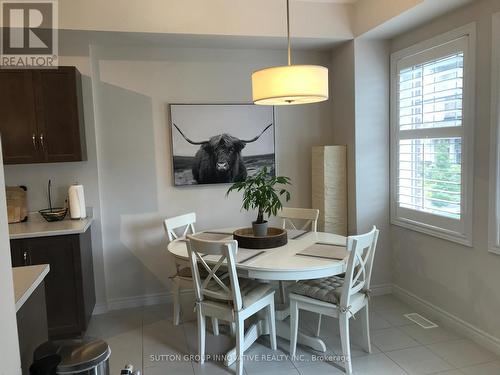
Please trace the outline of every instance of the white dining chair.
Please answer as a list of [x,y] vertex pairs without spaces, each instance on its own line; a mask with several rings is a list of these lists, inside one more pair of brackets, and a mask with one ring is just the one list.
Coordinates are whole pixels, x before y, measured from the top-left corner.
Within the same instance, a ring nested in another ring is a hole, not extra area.
[[[191,268],[189,265],[182,267],[182,265],[176,262],[176,274],[171,277],[173,288],[173,305],[174,309],[173,314],[173,321],[174,325],[179,325],[181,311],[180,294],[181,290],[192,290],[194,287],[194,281],[192,275]],[[169,218],[164,220],[164,226],[169,242],[184,236],[195,233],[196,213],[188,213],[186,214]],[[212,328],[214,335],[219,335],[218,323],[217,319],[212,319]]]
[[349,236],[347,243],[348,256],[346,272],[344,278],[334,276],[315,280],[300,281],[290,288],[290,312],[291,316],[290,325],[290,353],[293,358],[296,353],[299,313],[301,309],[325,315],[339,319],[340,333],[342,352],[344,359],[345,372],[352,375],[352,365],[350,354],[349,319],[361,310],[361,317],[363,336],[363,349],[370,354],[371,350],[369,323],[369,291],[372,267],[379,231],[375,226],[370,232],[362,235]]
[[[184,289],[193,289],[193,280],[191,270],[189,266],[182,267],[177,261],[175,265],[176,269],[176,274],[171,278],[173,285],[173,305],[174,309],[173,314],[173,321],[174,325],[178,325],[180,321],[181,306],[180,303],[180,291]],[[196,213],[188,213],[179,216],[168,218],[164,220],[164,226],[169,242],[184,236],[195,233]]]
[[[315,232],[317,231],[317,225],[319,214],[319,209],[297,208],[283,207],[278,213],[278,217],[282,219],[282,229],[307,230]],[[296,225],[299,220],[301,222],[299,226]]]
[[[235,240],[225,241],[211,241],[199,239],[194,235],[188,235],[188,252],[194,280],[196,299],[196,308],[198,324],[198,336],[199,362],[203,365],[205,354],[205,317],[209,317],[227,321],[235,324],[236,344],[236,375],[243,375],[244,331],[244,321],[265,307],[269,328],[271,348],[275,351],[277,347],[276,336],[274,301],[274,292],[269,284],[264,284],[248,279],[238,280],[236,269],[236,258],[239,244]],[[199,269],[207,270],[208,276],[203,280],[200,275]],[[227,273],[221,275],[216,272],[222,267],[227,268]],[[209,265],[205,260],[208,255],[214,257]]]
[[[317,232],[317,225],[319,214],[319,209],[299,208],[283,207],[278,213],[278,217],[282,219],[282,228],[285,229],[299,230],[304,231],[308,230],[313,232]],[[280,299],[283,304],[286,303],[286,286],[285,282],[281,281],[279,283]],[[322,324],[320,316],[318,325]]]

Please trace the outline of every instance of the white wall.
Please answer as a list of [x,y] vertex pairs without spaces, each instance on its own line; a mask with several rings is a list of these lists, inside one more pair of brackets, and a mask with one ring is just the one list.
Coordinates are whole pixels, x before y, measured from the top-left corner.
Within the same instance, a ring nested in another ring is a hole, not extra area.
[[389,42],[381,40],[361,39],[357,38],[354,43],[355,63],[355,159],[356,189],[355,193],[356,207],[356,226],[358,234],[369,231],[375,224],[380,231],[375,259],[372,284],[377,285],[388,284],[392,282],[392,250],[390,240],[389,213],[389,112]]
[[[0,309],[0,375],[21,375],[21,368],[15,306],[14,288],[13,286],[11,258],[7,219],[7,212],[3,169],[0,168],[0,294],[1,298]],[[3,164],[1,152],[0,153],[0,164]]]
[[334,49],[332,55],[332,107],[333,135],[334,144],[347,144],[348,184],[348,234],[362,233],[370,230],[375,224],[381,231],[374,264],[372,284],[378,286],[386,286],[392,282],[392,249],[390,243],[389,216],[389,63],[388,55],[389,45],[386,41],[358,39],[346,42]]
[[350,41],[342,44],[334,49],[332,53],[332,70],[330,74],[331,93],[332,103],[332,115],[333,145],[347,145],[347,160],[348,214],[348,234],[357,234],[356,211],[356,171],[355,154],[356,150],[355,139],[355,70],[354,47],[354,41]]
[[[271,50],[245,50],[158,48],[116,46],[112,47],[92,47],[91,60],[94,90],[98,165],[101,203],[107,296],[112,307],[125,303],[132,297],[165,293],[169,287],[168,277],[173,270],[172,260],[165,252],[166,242],[162,226],[162,218],[191,211],[197,211],[198,229],[248,225],[255,215],[240,212],[241,200],[237,194],[224,198],[228,185],[184,187],[174,187],[172,179],[170,135],[168,103],[238,103],[251,101],[250,75],[254,69],[282,63],[284,52]],[[331,118],[331,102],[276,109],[276,145],[278,173],[291,177],[293,184],[291,206],[311,207],[310,157],[312,145],[330,144],[332,139]],[[330,55],[325,53],[303,52],[295,54],[295,61],[330,65]]]
[[395,284],[495,337],[500,340],[500,287],[500,256],[488,252],[488,202],[490,129],[491,23],[492,13],[500,11],[500,2],[496,0],[482,0],[438,19],[424,26],[397,38],[392,43],[392,51],[398,50],[474,21],[477,22],[476,88],[475,97],[476,104],[474,130],[474,167],[473,248],[467,247],[395,226],[392,227],[395,262]]

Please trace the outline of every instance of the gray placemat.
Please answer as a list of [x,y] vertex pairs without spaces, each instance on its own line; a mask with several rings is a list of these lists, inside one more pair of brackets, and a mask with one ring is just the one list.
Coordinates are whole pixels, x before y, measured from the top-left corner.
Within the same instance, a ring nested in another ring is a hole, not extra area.
[[295,255],[335,260],[342,260],[348,256],[348,253],[345,246],[342,246],[324,243],[319,242],[310,246]]
[[[236,263],[241,264],[242,264],[256,258],[266,252],[263,250],[260,251],[256,250],[242,249],[238,249],[238,251],[236,255]],[[221,256],[219,255],[204,255],[203,258],[204,259],[209,262],[218,262]]]
[[292,239],[298,239],[307,234],[311,232],[309,231],[292,229],[288,229],[287,232],[289,238]]

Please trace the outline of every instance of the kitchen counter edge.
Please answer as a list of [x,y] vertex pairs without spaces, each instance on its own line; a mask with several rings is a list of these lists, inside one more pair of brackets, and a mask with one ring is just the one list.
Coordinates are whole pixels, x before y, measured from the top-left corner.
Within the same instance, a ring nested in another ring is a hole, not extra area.
[[50,269],[50,265],[46,264],[38,265],[19,267],[12,267],[13,277],[13,281],[15,293],[15,303],[16,311],[17,313],[36,289],[44,280]]
[[[31,238],[55,236],[63,235],[80,234],[85,233],[91,225],[93,221],[92,217],[85,218],[87,219],[75,220],[67,219],[60,222],[42,223],[40,230],[33,229],[39,223],[23,223],[9,224],[9,239],[11,240]],[[14,233],[10,233],[10,225],[15,225],[22,228],[23,225],[29,226],[26,231],[18,230]],[[47,225],[54,225],[53,229],[47,229]],[[65,224],[67,224],[70,223],[69,228],[64,228]]]

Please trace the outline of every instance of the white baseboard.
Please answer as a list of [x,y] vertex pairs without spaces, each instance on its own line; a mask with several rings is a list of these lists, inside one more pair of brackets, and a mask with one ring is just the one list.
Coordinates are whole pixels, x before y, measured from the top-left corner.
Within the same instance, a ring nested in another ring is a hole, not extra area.
[[393,284],[389,283],[385,284],[372,285],[370,286],[371,294],[372,296],[376,296],[392,294],[393,292]]
[[109,311],[109,309],[107,303],[96,303],[96,306],[95,304],[94,309],[92,315],[98,315],[103,314]]
[[[110,311],[124,309],[140,307],[166,303],[171,303],[173,299],[171,291],[164,293],[159,293],[119,298],[110,299],[105,303],[96,304],[95,309],[94,307],[93,315],[97,315],[105,313]],[[188,290],[181,290],[181,295],[192,294],[194,291],[186,289]]]
[[402,288],[396,285],[393,285],[393,294],[417,310],[417,312],[421,313],[432,319],[433,318],[439,321],[444,326],[448,327],[464,336],[469,338],[478,344],[499,355],[500,355],[500,338],[495,337],[473,325],[429,302]]

